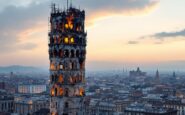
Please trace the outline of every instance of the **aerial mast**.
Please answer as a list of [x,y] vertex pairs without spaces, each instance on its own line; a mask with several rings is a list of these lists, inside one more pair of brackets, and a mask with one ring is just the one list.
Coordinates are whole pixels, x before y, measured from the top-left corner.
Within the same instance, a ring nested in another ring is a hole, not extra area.
[[67,1],[67,11],[68,9],[68,0]]
[[70,0],[70,7],[72,7],[72,0]]

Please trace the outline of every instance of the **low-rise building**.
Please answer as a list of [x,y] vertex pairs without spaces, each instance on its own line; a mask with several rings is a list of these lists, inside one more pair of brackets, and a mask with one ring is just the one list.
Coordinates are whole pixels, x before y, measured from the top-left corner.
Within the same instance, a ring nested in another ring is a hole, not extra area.
[[33,114],[35,112],[39,111],[41,109],[49,109],[49,98],[45,96],[34,96],[32,97],[17,98],[15,99],[14,108],[14,112],[20,114],[18,115],[22,115]]
[[125,109],[125,115],[177,115],[177,110],[175,109],[169,109],[161,107],[156,107],[148,105],[140,104],[135,104],[137,103],[133,104],[132,104]]
[[8,94],[4,91],[0,91],[0,112],[9,113],[13,112],[13,109],[14,99],[13,95]]
[[36,94],[41,93],[46,91],[46,85],[36,84],[35,85],[31,84],[25,84],[27,85],[23,84],[25,85],[18,85],[18,93],[27,94]]

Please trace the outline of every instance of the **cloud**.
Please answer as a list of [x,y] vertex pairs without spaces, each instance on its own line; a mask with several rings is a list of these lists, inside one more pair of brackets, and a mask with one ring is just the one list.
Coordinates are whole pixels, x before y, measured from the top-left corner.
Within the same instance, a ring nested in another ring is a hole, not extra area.
[[5,8],[9,6],[23,7],[29,6],[30,4],[35,3],[37,4],[48,1],[50,0],[9,0],[7,3],[7,0],[0,0],[1,8],[0,6],[0,11],[1,11]]
[[95,2],[91,0],[86,0],[86,2],[84,2],[84,7],[88,7],[87,8],[90,12],[91,13],[103,12],[119,14],[129,14],[129,13],[134,15],[135,14],[137,15],[138,12],[146,12],[144,11],[149,10],[151,9],[159,3],[159,1],[157,0],[153,1],[155,0],[115,0],[117,1],[113,0],[103,0],[96,2]]
[[139,44],[139,42],[137,41],[128,41],[127,45],[128,44],[132,44],[130,45]]
[[171,38],[174,37],[185,37],[185,29],[182,30],[173,32],[163,32],[157,33],[153,35],[149,36],[152,37],[153,37],[157,39]]
[[181,29],[183,30],[168,32],[161,32],[150,35],[140,37],[140,41],[141,40],[148,38],[151,38],[157,40],[161,40],[154,43],[155,44],[162,44],[163,43],[165,39],[173,39],[179,37],[185,37],[185,29]]
[[[42,20],[47,20],[47,17],[43,15],[48,11],[47,4],[45,7],[44,4],[38,4],[32,3],[34,4],[30,4],[29,7],[17,7],[12,5],[7,7],[1,12],[0,13],[1,20],[0,21],[0,41],[1,39],[0,46],[0,51],[2,52],[20,50],[29,50],[32,48],[36,47],[37,45],[31,42],[30,42],[29,38],[30,37],[25,35],[29,33],[22,33],[25,31],[35,27],[43,25]],[[23,39],[19,36],[25,36],[24,41],[24,45],[21,40],[21,39]],[[46,25],[48,24],[46,23],[45,23]],[[20,35],[21,34],[23,35]]]
[[[39,45],[32,41],[34,40],[30,40],[32,35],[36,33],[38,33],[42,31],[45,31],[47,36],[47,31],[48,19],[50,10],[50,6],[51,2],[58,3],[59,3],[61,8],[61,4],[65,6],[66,2],[65,1],[57,0],[44,0],[46,1],[40,0],[27,0],[29,1],[21,0],[12,0],[8,3],[7,0],[1,0],[0,3],[1,3],[0,16],[1,17],[0,22],[0,41],[1,39],[0,46],[0,52],[12,51],[19,50],[29,50],[38,46]],[[91,24],[95,21],[94,20],[112,15],[137,15],[141,13],[146,13],[152,10],[159,2],[159,0],[101,0],[96,2],[93,0],[76,0],[72,3],[76,6],[80,5],[83,8],[85,8],[87,16],[87,24]],[[36,27],[40,31],[32,33]],[[48,38],[44,38],[42,39],[46,39]],[[32,32],[29,31],[31,30]],[[31,33],[26,33],[29,32]]]
[[135,15],[146,14],[154,10],[158,5],[160,1],[158,0],[100,0],[96,2],[93,0],[77,0],[76,3],[76,4],[81,3],[83,4],[79,5],[86,9],[87,19],[87,25],[90,25],[94,23],[94,21],[111,16],[118,15],[122,15],[131,16]]

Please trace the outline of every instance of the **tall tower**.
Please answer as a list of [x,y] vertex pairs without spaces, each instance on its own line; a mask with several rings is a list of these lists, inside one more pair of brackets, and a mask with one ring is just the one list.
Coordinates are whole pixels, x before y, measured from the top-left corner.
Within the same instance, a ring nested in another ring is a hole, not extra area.
[[86,37],[87,35],[85,31],[85,23],[84,25],[85,17],[85,11],[81,11],[80,9],[73,8],[72,6],[68,7],[65,11],[55,7],[55,4],[52,4],[52,9],[50,18],[50,22],[49,43],[49,48],[50,70],[50,111],[51,115],[81,115],[83,108],[83,102],[85,94],[85,70],[86,48]]
[[160,84],[160,77],[158,69],[156,72],[155,80],[156,84]]

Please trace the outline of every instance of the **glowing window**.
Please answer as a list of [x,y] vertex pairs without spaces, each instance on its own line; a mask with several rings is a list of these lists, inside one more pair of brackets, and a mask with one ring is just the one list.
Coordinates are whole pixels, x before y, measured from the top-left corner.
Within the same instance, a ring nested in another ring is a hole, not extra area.
[[50,66],[50,70],[55,70],[55,66],[54,63],[51,63]]
[[59,94],[61,96],[63,96],[64,92],[65,91],[61,88],[60,87]]
[[73,36],[70,40],[71,43],[74,43],[74,39]]
[[70,24],[69,27],[71,29],[73,29],[73,24]]
[[51,89],[51,96],[54,96],[55,94],[55,93],[54,89]]
[[64,39],[64,43],[69,43],[69,41],[68,37],[65,37]]
[[62,83],[64,82],[63,76],[61,74],[59,77],[59,82]]
[[82,88],[79,89],[80,96],[84,96],[84,89]]
[[62,70],[64,69],[64,65],[62,63],[60,66],[61,71]]
[[67,24],[65,24],[65,28],[68,29],[69,27],[69,25]]

